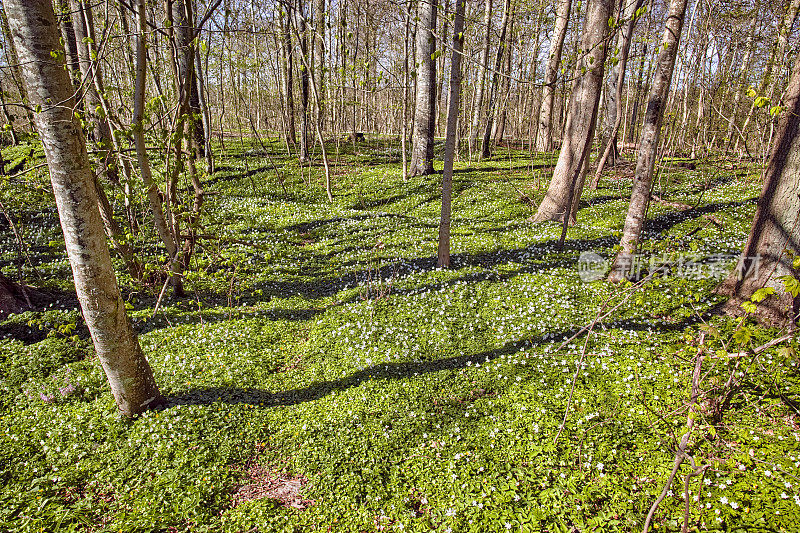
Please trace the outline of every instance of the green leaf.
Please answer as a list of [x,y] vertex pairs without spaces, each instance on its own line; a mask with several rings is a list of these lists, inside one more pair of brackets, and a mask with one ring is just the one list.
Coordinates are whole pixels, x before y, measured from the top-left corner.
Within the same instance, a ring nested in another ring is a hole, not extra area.
[[757,303],[762,301],[769,295],[775,294],[775,289],[771,287],[762,287],[754,292],[750,300]]
[[[733,335],[733,340],[738,343],[743,344],[747,343],[751,339],[752,335],[751,330],[747,327],[742,327],[736,331]],[[755,304],[751,304],[754,308],[755,308]],[[750,303],[749,301],[744,303]]]
[[796,298],[800,293],[800,280],[792,276],[787,275],[778,278],[783,281],[786,292],[792,295],[793,298]]
[[757,308],[756,304],[750,301],[746,301],[741,304],[741,306],[744,310],[745,312],[749,313],[753,313],[755,312]]

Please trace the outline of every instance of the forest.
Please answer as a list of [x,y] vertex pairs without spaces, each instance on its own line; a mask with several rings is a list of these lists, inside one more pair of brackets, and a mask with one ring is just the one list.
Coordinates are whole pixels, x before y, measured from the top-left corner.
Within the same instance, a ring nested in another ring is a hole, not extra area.
[[800,524],[800,0],[0,0],[0,531],[21,532],[506,532],[796,532]]

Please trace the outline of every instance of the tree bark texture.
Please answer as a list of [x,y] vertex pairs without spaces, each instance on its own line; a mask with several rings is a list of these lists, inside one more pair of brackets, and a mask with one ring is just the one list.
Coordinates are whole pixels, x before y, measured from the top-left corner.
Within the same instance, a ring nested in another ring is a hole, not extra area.
[[795,60],[792,75],[785,94],[786,107],[780,116],[777,134],[772,145],[753,224],[739,263],[718,289],[720,293],[731,297],[724,309],[732,314],[742,314],[741,303],[750,299],[754,292],[763,287],[773,287],[777,295],[768,297],[757,306],[756,317],[763,323],[774,326],[796,321],[800,310],[800,297],[794,298],[784,290],[782,276],[800,277],[800,269],[794,268],[792,255],[800,257],[800,159],[800,55]]
[[609,28],[608,21],[613,11],[613,0],[594,0],[589,4],[581,42],[582,56],[579,60],[578,72],[570,99],[564,137],[558,161],[547,192],[534,217],[534,221],[563,221],[568,213],[570,225],[575,222],[575,211],[582,192],[585,174],[582,170],[584,164],[588,164],[588,158],[592,143],[602,89]]
[[553,35],[551,42],[542,95],[542,104],[540,109],[539,124],[536,143],[536,150],[540,152],[549,151],[552,147],[552,118],[556,85],[561,57],[571,10],[571,0],[560,0],[557,11]]
[[456,143],[458,118],[460,105],[462,76],[461,69],[461,62],[464,40],[463,35],[465,0],[456,0],[456,5],[453,32],[449,106],[445,137],[445,149],[444,166],[442,182],[442,201],[438,247],[438,259],[437,264],[439,268],[445,268],[450,266],[450,239],[451,205],[453,167]]
[[416,58],[417,80],[416,103],[413,123],[412,142],[412,156],[409,170],[410,176],[428,175],[433,173],[435,120],[436,116],[436,62],[432,57],[435,51],[436,43],[435,39],[437,7],[435,0],[420,0],[418,8],[418,28],[416,37],[417,41],[416,45],[417,51]]
[[621,281],[629,276],[644,223],[649,203],[664,111],[669,93],[687,4],[687,0],[670,0],[669,9],[659,54],[655,67],[655,71],[641,135],[631,198],[618,253],[609,276],[609,281]]
[[124,415],[134,416],[160,400],[160,394],[151,370],[128,319],[117,284],[97,207],[97,200],[83,134],[72,111],[74,103],[72,86],[62,56],[52,57],[51,52],[62,50],[58,36],[58,28],[51,0],[5,0],[5,4],[11,29],[23,67],[23,75],[32,103],[42,108],[35,116],[36,125],[44,148],[78,298],[99,359],[105,372],[118,407]]

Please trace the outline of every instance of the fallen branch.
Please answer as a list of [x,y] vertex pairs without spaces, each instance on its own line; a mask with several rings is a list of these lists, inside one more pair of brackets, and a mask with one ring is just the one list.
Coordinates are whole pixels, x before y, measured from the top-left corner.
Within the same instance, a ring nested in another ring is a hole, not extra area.
[[[698,352],[693,373],[692,380],[691,394],[689,404],[689,411],[686,424],[687,430],[681,439],[676,451],[672,470],[659,496],[652,505],[649,511],[644,524],[643,533],[648,533],[654,514],[665,498],[683,462],[687,457],[686,451],[688,447],[691,435],[695,426],[696,406],[699,393],[699,385],[703,359],[702,348]],[[701,347],[704,339],[701,335],[700,343]]]

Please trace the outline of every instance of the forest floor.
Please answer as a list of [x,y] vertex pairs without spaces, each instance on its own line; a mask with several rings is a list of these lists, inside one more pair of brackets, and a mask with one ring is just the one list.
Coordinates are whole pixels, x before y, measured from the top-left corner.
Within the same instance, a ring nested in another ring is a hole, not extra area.
[[[581,252],[593,252],[609,260],[618,242],[630,194],[630,163],[606,174],[595,192],[587,190],[562,252],[556,247],[561,225],[528,221],[545,191],[557,154],[535,157],[503,146],[490,161],[455,164],[451,270],[435,269],[441,175],[403,180],[397,147],[380,140],[330,147],[335,202],[325,200],[321,161],[303,169],[280,146],[230,139],[207,188],[201,239],[187,278],[188,298],[163,300],[153,316],[161,283],[140,287],[120,273],[122,293],[167,404],[132,421],[120,418],[78,312],[47,174],[35,170],[9,183],[1,198],[17,220],[31,259],[21,268],[27,282],[58,296],[49,309],[0,318],[0,529],[12,531],[639,531],[672,470],[680,437],[692,426],[687,456],[654,516],[656,530],[679,531],[688,499],[688,525],[702,531],[797,531],[800,520],[800,377],[797,339],[754,353],[754,349],[783,334],[714,313],[721,299],[712,291],[743,248],[760,188],[758,167],[711,156],[691,165],[666,159],[659,171],[642,249],[646,272],[651,264],[669,267],[645,283],[618,285],[589,280],[579,268]],[[147,232],[130,240],[152,270],[164,263],[141,198],[137,198]],[[0,260],[10,266],[18,260],[13,232],[0,225]],[[702,355],[696,403],[689,402],[698,351]],[[11,165],[25,150],[6,149]]]

